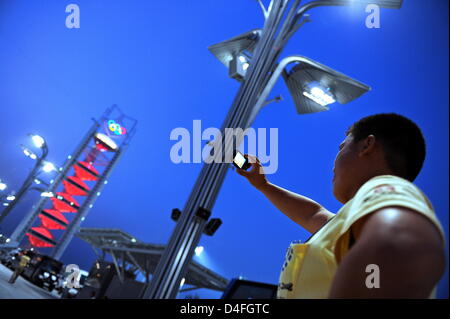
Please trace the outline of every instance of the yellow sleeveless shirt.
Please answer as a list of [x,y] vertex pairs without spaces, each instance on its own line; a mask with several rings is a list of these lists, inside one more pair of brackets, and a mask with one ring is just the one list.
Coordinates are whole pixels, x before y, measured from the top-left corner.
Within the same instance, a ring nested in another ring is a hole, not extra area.
[[[348,251],[350,238],[350,227],[360,218],[383,207],[396,206],[403,206],[414,210],[422,214],[435,224],[445,243],[445,236],[441,225],[436,216],[432,205],[426,196],[417,186],[405,179],[391,175],[380,175],[369,180],[358,190],[354,197],[343,206],[334,217],[333,217],[305,243],[292,242],[288,249],[279,279],[277,298],[284,299],[316,299],[327,298],[338,264]],[[434,297],[435,290],[430,297]]]

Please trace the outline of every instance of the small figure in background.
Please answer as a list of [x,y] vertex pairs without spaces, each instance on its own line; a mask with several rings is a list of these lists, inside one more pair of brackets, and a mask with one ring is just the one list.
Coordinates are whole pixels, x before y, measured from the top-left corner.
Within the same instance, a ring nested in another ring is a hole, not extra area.
[[28,265],[30,261],[30,257],[28,256],[27,255],[27,251],[26,251],[19,253],[19,257],[20,259],[18,267],[16,268],[8,282],[12,284],[14,284],[16,280],[18,277]]

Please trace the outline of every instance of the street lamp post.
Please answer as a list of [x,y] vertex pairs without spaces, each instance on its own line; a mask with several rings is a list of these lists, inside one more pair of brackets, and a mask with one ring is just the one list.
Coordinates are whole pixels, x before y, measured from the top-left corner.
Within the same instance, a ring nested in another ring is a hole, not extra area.
[[[277,58],[289,39],[307,20],[305,12],[314,7],[334,5],[365,4],[373,3],[388,8],[400,8],[402,0],[323,0],[310,2],[300,7],[300,0],[271,0],[268,10],[262,5],[265,20],[264,29],[250,31],[239,36],[210,47],[210,51],[224,64],[229,68],[229,76],[243,83],[221,128],[222,139],[213,143],[221,143],[223,154],[233,154],[232,150],[239,146],[243,138],[243,134],[235,135],[236,139],[228,134],[223,134],[226,128],[239,128],[243,131],[251,125],[261,107],[267,104],[267,97],[278,78],[282,74],[294,99],[298,112],[302,114],[323,111],[329,109],[326,105],[334,102],[347,103],[367,91],[369,87],[319,63],[301,56],[289,57],[276,64]],[[178,219],[176,227],[160,260],[150,284],[141,297],[152,299],[162,299],[175,298],[189,263],[199,242],[200,238],[228,169],[228,164],[223,164],[223,161],[206,161],[188,200]],[[285,66],[290,63],[298,63],[291,72],[285,71]],[[214,158],[220,155],[214,153]]]
[[44,139],[38,135],[33,135],[29,134],[35,146],[42,150],[42,155],[38,156],[22,145],[22,148],[25,154],[29,157],[36,160],[36,163],[26,179],[23,183],[13,199],[0,214],[0,225],[7,216],[8,216],[15,206],[21,199],[27,191],[32,184],[33,184],[41,169],[45,168],[46,173],[50,171],[50,165],[54,168],[53,164],[46,162],[45,161],[49,151],[48,146]]

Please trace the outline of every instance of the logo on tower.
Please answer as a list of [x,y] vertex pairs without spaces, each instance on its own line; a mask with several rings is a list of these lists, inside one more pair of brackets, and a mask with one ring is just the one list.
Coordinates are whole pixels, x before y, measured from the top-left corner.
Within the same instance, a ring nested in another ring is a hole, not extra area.
[[126,134],[127,131],[126,131],[125,127],[121,126],[120,124],[113,120],[109,120],[107,123],[107,128],[108,133],[113,134],[118,136],[122,136]]

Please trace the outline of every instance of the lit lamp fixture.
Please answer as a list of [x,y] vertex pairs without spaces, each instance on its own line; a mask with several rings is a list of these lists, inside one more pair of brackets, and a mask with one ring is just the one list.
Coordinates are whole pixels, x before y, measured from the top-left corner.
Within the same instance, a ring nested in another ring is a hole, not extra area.
[[39,148],[43,148],[45,144],[45,142],[44,138],[38,135],[35,135],[29,134],[35,146]]
[[311,83],[306,86],[302,94],[322,106],[327,106],[325,105],[331,104],[335,102],[335,100],[332,94],[331,93],[329,88],[324,87],[317,83]]
[[244,79],[246,72],[249,66],[249,58],[243,55],[238,55],[240,56],[236,56],[230,61],[229,66],[229,76],[234,79],[241,81]]
[[242,56],[239,56],[240,64],[241,62],[242,66],[243,71],[246,71],[250,65],[247,59],[244,55],[240,55]]
[[51,198],[49,197],[54,197],[54,194],[51,192],[45,191],[41,193],[41,197],[47,197]]
[[42,170],[47,173],[54,171],[56,171],[57,170],[53,163],[49,162],[47,162],[42,166]]
[[6,189],[7,187],[7,185],[3,182],[0,180],[0,191],[2,191]]
[[247,70],[250,65],[250,59],[256,44],[261,34],[261,29],[255,29],[230,39],[208,47],[208,50],[221,62],[229,69],[229,76],[239,81],[243,81]]
[[195,248],[195,252],[196,256],[200,256],[204,250],[204,247],[202,246],[198,246]]
[[13,195],[8,195],[5,197],[3,196],[0,198],[4,199],[2,198],[7,199],[5,200],[9,202],[3,202],[2,205],[6,207],[10,205],[10,203],[7,203],[13,201],[17,198]]
[[37,159],[37,155],[34,153],[29,149],[23,145],[21,145],[21,147],[23,151],[23,152],[26,156],[31,158],[31,159],[35,160]]
[[289,71],[284,70],[282,74],[295,103],[298,113],[303,114],[319,112],[329,110],[328,106],[336,101],[341,104],[345,104],[357,98],[369,90],[370,87],[362,83],[313,60],[302,56],[296,56],[297,64]]

